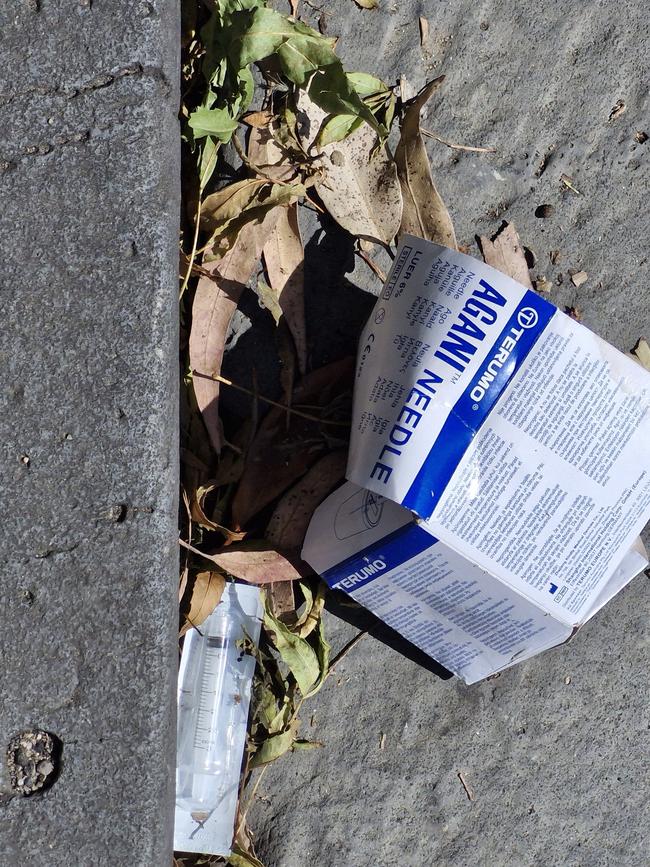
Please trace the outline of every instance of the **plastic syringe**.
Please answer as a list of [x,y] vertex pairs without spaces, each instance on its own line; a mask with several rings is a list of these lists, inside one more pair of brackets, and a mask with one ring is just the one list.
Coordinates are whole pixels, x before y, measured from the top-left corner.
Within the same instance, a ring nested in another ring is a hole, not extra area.
[[259,612],[246,612],[239,603],[235,585],[226,586],[221,602],[198,630],[192,629],[186,637],[179,671],[176,800],[178,807],[189,812],[196,821],[204,821],[218,807],[234,811],[237,799],[255,660],[236,644],[247,636],[257,641],[259,633]]

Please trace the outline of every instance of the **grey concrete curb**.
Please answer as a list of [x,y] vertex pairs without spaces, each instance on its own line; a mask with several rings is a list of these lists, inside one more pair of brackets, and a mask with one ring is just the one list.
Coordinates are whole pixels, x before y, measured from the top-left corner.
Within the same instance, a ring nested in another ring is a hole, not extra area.
[[169,865],[172,841],[177,605],[177,246],[179,183],[178,89],[179,13],[177,0],[65,0],[0,0],[0,45],[5,61],[0,72],[0,165],[2,270],[0,280],[0,469],[3,521],[0,536],[0,751],[16,732],[35,726],[57,735],[62,745],[59,779],[44,793],[6,800],[0,807],[0,866]]

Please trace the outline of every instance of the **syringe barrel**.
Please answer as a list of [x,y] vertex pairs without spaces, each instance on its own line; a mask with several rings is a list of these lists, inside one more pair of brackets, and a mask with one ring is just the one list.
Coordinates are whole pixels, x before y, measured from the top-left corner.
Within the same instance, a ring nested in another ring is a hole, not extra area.
[[238,642],[248,636],[256,640],[259,633],[259,616],[254,618],[239,605],[234,585],[226,586],[221,602],[199,630],[193,629],[186,636],[179,674],[176,797],[177,805],[202,820],[226,801],[237,797],[255,660],[238,646]]

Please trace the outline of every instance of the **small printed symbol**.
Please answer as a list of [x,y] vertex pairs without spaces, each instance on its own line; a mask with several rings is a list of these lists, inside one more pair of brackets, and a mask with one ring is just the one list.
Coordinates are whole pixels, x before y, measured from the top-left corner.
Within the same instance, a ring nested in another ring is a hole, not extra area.
[[472,405],[472,409],[475,411],[477,411],[479,408],[479,404],[475,403]]
[[537,323],[539,318],[536,310],[530,307],[525,307],[520,310],[517,315],[517,319],[518,323],[522,328],[527,329],[533,328]]
[[380,324],[384,321],[386,311],[384,307],[380,307],[375,316],[374,320],[376,324]]
[[558,585],[555,584],[551,582],[549,582],[550,584],[550,588],[549,590],[550,594],[554,594],[558,589]]

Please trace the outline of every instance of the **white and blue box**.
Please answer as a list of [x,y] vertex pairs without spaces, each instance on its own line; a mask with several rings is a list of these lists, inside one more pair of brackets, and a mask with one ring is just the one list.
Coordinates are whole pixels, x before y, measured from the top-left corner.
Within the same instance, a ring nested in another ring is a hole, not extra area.
[[631,357],[621,353],[539,295],[492,268],[461,253],[407,235],[399,247],[392,270],[360,339],[347,482],[314,513],[302,555],[334,587],[345,591],[469,684],[564,641],[648,564],[639,534],[650,517],[650,374]]

